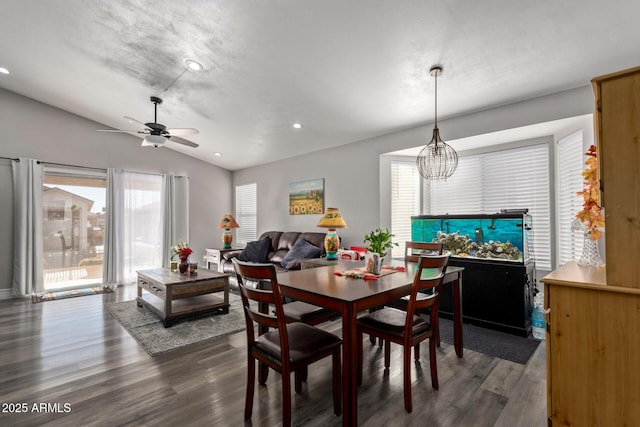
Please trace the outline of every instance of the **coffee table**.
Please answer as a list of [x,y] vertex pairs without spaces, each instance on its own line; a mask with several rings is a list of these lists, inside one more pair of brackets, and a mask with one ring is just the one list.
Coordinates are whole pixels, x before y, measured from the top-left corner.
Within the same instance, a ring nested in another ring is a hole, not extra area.
[[[165,328],[170,326],[178,320],[185,318],[218,313],[225,314],[229,312],[229,291],[228,274],[215,272],[204,269],[198,271],[196,275],[184,274],[173,272],[165,268],[138,270],[137,305],[140,307],[144,305],[158,315],[162,320]],[[222,291],[222,297],[218,294]]]

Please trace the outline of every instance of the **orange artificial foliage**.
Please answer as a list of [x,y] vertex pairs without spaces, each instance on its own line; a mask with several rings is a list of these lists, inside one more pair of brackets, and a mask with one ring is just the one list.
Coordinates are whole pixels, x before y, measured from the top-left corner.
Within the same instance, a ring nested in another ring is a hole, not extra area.
[[584,189],[576,194],[583,197],[583,209],[576,214],[577,219],[584,223],[587,231],[592,240],[596,240],[602,236],[601,230],[604,226],[604,217],[602,214],[602,208],[599,201],[597,165],[597,154],[595,145],[591,145],[585,155],[588,156],[585,162],[586,167],[582,173],[584,180]]

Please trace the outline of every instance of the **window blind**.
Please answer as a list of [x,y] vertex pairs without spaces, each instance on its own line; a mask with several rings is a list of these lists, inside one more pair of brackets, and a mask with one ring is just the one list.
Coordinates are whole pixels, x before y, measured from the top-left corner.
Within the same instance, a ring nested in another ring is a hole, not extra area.
[[235,229],[236,234],[235,241],[237,245],[242,246],[249,242],[257,240],[257,183],[245,184],[247,185],[236,186],[236,211],[235,216],[236,220],[240,226],[240,228]]
[[580,233],[571,231],[571,225],[577,212],[581,209],[582,199],[576,193],[582,189],[583,181],[581,173],[584,167],[583,146],[583,136],[581,129],[561,139],[557,143],[557,227],[557,265],[563,265],[571,261],[577,260],[582,249],[583,237]]
[[404,258],[405,242],[411,240],[411,216],[420,214],[420,177],[415,162],[401,161],[391,161],[391,196],[392,200],[391,207],[391,230],[394,235],[393,241],[400,245],[392,249],[392,258]]
[[[472,214],[479,213],[492,214],[504,209],[520,209],[527,208],[533,219],[533,248],[537,268],[551,270],[551,245],[549,155],[549,148],[547,144],[539,144],[530,146],[467,156],[460,156],[457,170],[450,179],[444,182],[432,182],[426,183],[424,210],[426,214],[436,215],[443,214]],[[392,173],[392,193],[395,186]],[[415,191],[419,193],[419,185]]]

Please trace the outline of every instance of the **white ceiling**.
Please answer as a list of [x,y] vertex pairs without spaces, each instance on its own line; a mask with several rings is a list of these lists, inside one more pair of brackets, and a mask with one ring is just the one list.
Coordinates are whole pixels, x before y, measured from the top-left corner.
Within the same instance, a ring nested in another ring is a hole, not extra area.
[[[434,64],[443,64],[445,73],[438,80],[438,112],[441,119],[590,84],[592,77],[640,65],[639,0],[584,1],[464,0],[262,0],[182,0],[2,0],[0,11],[0,67],[7,67],[12,74],[0,76],[1,87],[115,128],[131,128],[124,116],[131,116],[143,122],[153,121],[153,107],[148,96],[155,95],[165,99],[158,112],[158,121],[170,127],[196,127],[201,133],[187,138],[201,145],[196,149],[169,144],[174,149],[228,169],[235,170],[425,124],[433,120],[433,79],[427,71]],[[184,60],[190,58],[200,61],[206,69],[200,73],[185,72]],[[300,131],[290,127],[297,120],[305,125]],[[223,157],[212,156],[218,150]]]

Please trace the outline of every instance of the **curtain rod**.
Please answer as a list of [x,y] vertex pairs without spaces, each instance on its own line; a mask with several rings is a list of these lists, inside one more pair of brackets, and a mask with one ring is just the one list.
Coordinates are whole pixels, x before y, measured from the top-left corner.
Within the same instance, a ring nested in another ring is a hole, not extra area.
[[101,171],[106,171],[106,169],[104,168],[100,168],[92,167],[82,166],[67,164],[51,162],[39,161],[38,159],[37,164],[42,164],[60,166],[78,168],[85,169],[89,169]]
[[[108,170],[104,168],[90,167],[82,166],[67,164],[51,162],[42,161],[38,160],[36,164],[42,164],[69,167],[102,171],[106,172]],[[13,158],[0,156],[0,159],[12,160],[17,162],[21,162],[19,158]],[[133,172],[136,173],[152,175],[162,175],[161,173],[141,172]],[[185,175],[177,175],[174,177],[181,178],[185,178],[189,179],[189,175],[183,176]]]

